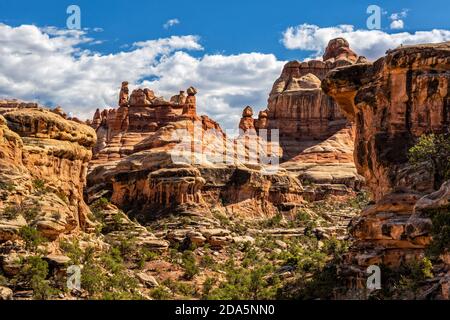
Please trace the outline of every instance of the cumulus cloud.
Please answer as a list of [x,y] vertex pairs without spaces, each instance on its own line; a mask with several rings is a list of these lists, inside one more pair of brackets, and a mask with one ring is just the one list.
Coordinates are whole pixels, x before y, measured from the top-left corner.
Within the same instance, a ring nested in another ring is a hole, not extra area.
[[180,23],[179,19],[175,18],[174,19],[170,19],[164,23],[163,27],[166,29],[168,29],[173,26]]
[[403,29],[404,27],[404,18],[406,18],[409,10],[408,9],[404,9],[400,12],[394,13],[391,14],[389,18],[391,21],[390,28],[393,29]]
[[61,105],[66,111],[84,119],[91,118],[95,108],[116,107],[121,81],[128,80],[132,89],[140,85],[154,89],[157,94],[167,98],[192,85],[200,89],[197,98],[199,113],[206,114],[221,122],[224,128],[236,128],[243,107],[248,104],[260,109],[265,107],[268,93],[273,82],[279,74],[284,63],[271,54],[251,53],[225,56],[221,55],[205,55],[198,57],[191,56],[190,52],[203,50],[199,37],[188,35],[136,42],[125,51],[112,54],[102,54],[83,48],[94,41],[83,31],[48,28],[43,29],[29,24],[16,27],[0,24],[0,98],[17,98],[25,100],[36,101],[49,106]]
[[404,28],[404,24],[403,20],[399,19],[397,20],[393,20],[390,25],[390,28],[393,29],[402,29]]
[[417,31],[413,33],[406,32],[396,33],[389,33],[378,30],[355,29],[353,25],[341,25],[330,27],[320,27],[316,25],[308,24],[304,24],[293,27],[288,27],[283,33],[282,43],[286,48],[313,51],[312,57],[321,56],[325,47],[330,39],[338,37],[343,37],[348,40],[352,49],[360,55],[364,55],[372,61],[384,55],[386,50],[395,48],[403,44],[433,43],[446,41],[450,41],[450,30],[436,29],[429,31]]

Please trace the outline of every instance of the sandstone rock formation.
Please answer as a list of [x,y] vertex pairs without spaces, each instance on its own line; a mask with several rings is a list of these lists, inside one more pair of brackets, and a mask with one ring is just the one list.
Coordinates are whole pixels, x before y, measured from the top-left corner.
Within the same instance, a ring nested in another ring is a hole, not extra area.
[[[365,210],[362,214],[352,225],[352,234],[357,240],[349,257],[348,263],[365,267],[371,264],[384,264],[390,266],[398,266],[403,263],[421,257],[430,240],[429,225],[415,216],[427,206],[434,206],[437,202],[427,200],[441,197],[425,195],[435,190],[434,176],[429,168],[413,166],[408,160],[408,150],[422,134],[447,132],[449,120],[448,109],[450,93],[450,43],[429,45],[403,46],[388,52],[386,56],[373,63],[358,64],[331,71],[322,83],[322,88],[336,100],[344,113],[356,126],[355,153],[355,162],[359,173],[363,175],[377,202]],[[438,205],[448,205],[444,201]],[[439,195],[445,194],[445,188]]]
[[[183,92],[171,98],[171,103],[160,98],[156,99],[149,106],[133,105],[130,98],[127,113],[118,111],[123,107],[102,112],[97,111],[92,122],[96,127],[101,145],[97,144],[96,154],[91,162],[88,184],[89,202],[101,196],[110,197],[113,203],[132,215],[137,215],[144,220],[153,218],[162,213],[187,209],[209,216],[211,208],[222,204],[235,215],[248,216],[269,216],[275,214],[280,206],[301,201],[302,186],[298,180],[283,169],[273,175],[267,175],[266,168],[259,160],[273,157],[280,149],[275,145],[271,145],[254,134],[251,138],[244,134],[236,140],[228,139],[217,123],[205,116],[199,117],[196,113],[195,88],[187,88],[187,96]],[[250,106],[243,115],[253,122]],[[126,122],[126,127],[118,124]]]
[[253,118],[253,112],[252,107],[248,106],[244,108],[243,112],[242,117],[239,124],[239,129],[243,131],[244,132],[250,132],[255,130],[255,121]]
[[246,131],[254,128],[263,136],[270,136],[273,131],[278,130],[280,144],[283,152],[283,167],[298,174],[303,181],[332,185],[342,184],[348,188],[357,189],[361,188],[362,180],[356,172],[353,162],[353,129],[332,98],[323,93],[321,86],[321,81],[329,71],[341,66],[351,65],[357,63],[358,57],[350,48],[347,41],[341,37],[330,41],[323,56],[323,61],[313,60],[305,62],[291,61],[285,65],[280,76],[275,82],[269,96],[267,109],[259,113],[258,119],[254,120],[252,116],[252,111],[250,107],[245,107],[239,129]]
[[83,190],[86,180],[88,163],[91,158],[91,148],[96,141],[95,132],[87,126],[65,119],[57,113],[51,112],[34,104],[19,103],[14,101],[0,102],[0,138],[5,142],[0,145],[0,182],[2,186],[0,204],[0,209],[13,215],[10,220],[3,215],[0,224],[0,239],[5,240],[15,237],[19,228],[27,223],[24,219],[27,214],[28,223],[35,225],[47,238],[55,238],[60,234],[75,230],[85,230],[90,228],[90,222],[88,217],[89,210],[83,199]]

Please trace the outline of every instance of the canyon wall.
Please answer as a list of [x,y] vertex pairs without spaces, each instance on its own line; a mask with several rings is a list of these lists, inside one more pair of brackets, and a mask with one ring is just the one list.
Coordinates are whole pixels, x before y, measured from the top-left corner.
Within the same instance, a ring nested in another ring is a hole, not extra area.
[[365,177],[368,186],[374,194],[376,203],[363,211],[360,217],[352,222],[351,233],[356,241],[351,250],[347,264],[364,268],[372,264],[380,264],[395,267],[422,257],[431,240],[431,216],[423,214],[429,209],[445,208],[448,194],[446,184],[439,192],[433,193],[437,188],[434,174],[428,163],[412,164],[408,158],[408,151],[422,135],[433,133],[438,134],[448,132],[450,92],[450,43],[424,45],[404,46],[388,52],[386,56],[373,63],[364,63],[332,70],[322,82],[322,89],[337,101],[343,112],[356,126],[355,151],[355,162],[359,173]]

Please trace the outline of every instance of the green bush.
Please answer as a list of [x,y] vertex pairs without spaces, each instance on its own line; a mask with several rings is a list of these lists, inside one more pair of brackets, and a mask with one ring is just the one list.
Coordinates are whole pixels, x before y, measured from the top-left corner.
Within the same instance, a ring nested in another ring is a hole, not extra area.
[[434,259],[435,259],[446,250],[450,250],[450,207],[446,207],[448,208],[444,208],[429,210],[427,210],[426,213],[432,220],[432,227],[431,231],[432,241],[428,247],[427,254]]
[[236,266],[233,261],[229,261],[226,266],[226,281],[222,283],[215,289],[211,290],[212,285],[207,283],[207,287],[208,294],[204,294],[204,298],[219,300],[261,300],[274,299],[279,286],[279,282],[277,277],[273,275],[273,266],[269,265],[256,266],[252,269]]
[[22,210],[21,206],[19,205],[10,205],[5,208],[4,209],[2,214],[6,219],[10,220],[14,220],[18,217]]
[[410,147],[408,156],[410,164],[417,165],[423,163],[428,163],[432,168],[434,176],[434,185],[435,189],[439,188],[442,182],[450,178],[450,139],[448,134],[425,134],[420,137],[415,145],[411,149]]
[[11,192],[15,190],[15,185],[12,183],[8,182],[0,181],[0,190],[5,190],[9,192]]
[[191,280],[199,271],[199,269],[196,263],[195,257],[192,251],[186,250],[187,251],[183,252],[182,259],[182,265],[184,269],[185,273],[185,275],[184,275],[187,280]]
[[204,281],[203,286],[202,299],[207,299],[213,287],[215,282],[216,282],[214,278],[209,277]]
[[165,288],[161,286],[152,290],[150,294],[153,299],[158,300],[167,300],[171,298],[171,295],[166,288]]
[[93,248],[88,248],[85,253],[84,258],[84,265],[82,270],[81,279],[82,288],[86,290],[92,299],[117,300],[134,300],[143,298],[137,292],[138,281],[133,277],[128,275],[121,254],[120,249],[112,247],[108,252],[101,254],[99,258],[95,259]]
[[47,241],[36,228],[28,226],[24,226],[19,230],[19,234],[24,241],[25,241],[26,247],[27,249],[32,250],[36,250],[38,246]]
[[77,239],[76,239],[72,242],[70,242],[65,240],[61,240],[60,243],[60,247],[64,252],[71,260],[72,264],[77,265],[79,265],[83,263],[84,257],[84,251],[80,248],[79,243]]
[[48,188],[46,187],[46,183],[44,180],[40,179],[36,178],[38,179],[34,179],[32,183],[33,185],[34,192],[39,195],[40,195],[44,194],[48,192]]
[[33,291],[33,298],[39,300],[44,300],[49,299],[58,293],[58,291],[51,287],[49,280],[46,280],[49,271],[48,268],[48,263],[38,256],[31,256],[27,258],[15,280],[16,283],[20,282],[24,282],[28,284]]

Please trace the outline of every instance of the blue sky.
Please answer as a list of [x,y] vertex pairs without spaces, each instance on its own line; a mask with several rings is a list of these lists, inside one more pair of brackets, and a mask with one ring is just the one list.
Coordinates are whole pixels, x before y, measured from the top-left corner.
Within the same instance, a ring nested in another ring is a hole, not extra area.
[[[204,1],[80,1],[51,0],[45,1],[1,1],[0,3],[0,22],[3,26],[0,42],[5,47],[0,63],[0,97],[14,97],[42,102],[52,105],[60,104],[82,117],[88,117],[95,107],[114,106],[119,80],[130,80],[131,84],[153,86],[165,95],[176,92],[177,86],[197,85],[200,90],[200,110],[229,125],[237,121],[241,108],[248,104],[254,104],[255,109],[263,109],[271,86],[287,60],[318,57],[329,38],[344,33],[353,48],[374,59],[382,55],[385,49],[403,43],[432,42],[450,40],[449,2],[444,0],[414,1],[260,1],[252,0]],[[55,35],[44,28],[51,27],[64,32],[67,18],[66,9],[71,3],[81,7],[82,34],[62,33]],[[367,7],[372,4],[379,5],[383,10],[381,31],[366,31]],[[28,51],[20,65],[26,64],[36,72],[35,79],[25,73],[21,75],[9,68],[23,52],[25,47]],[[65,83],[86,98],[80,101],[68,91],[60,89]],[[58,63],[71,66],[64,71],[65,76],[50,68],[58,68]],[[391,28],[395,13],[400,21],[401,28]],[[43,90],[41,80],[43,76],[52,81]],[[148,42],[157,39],[169,39],[167,44]],[[170,19],[179,21],[168,28],[164,26]],[[128,59],[121,59],[121,52],[129,53]],[[141,51],[134,43],[145,42]],[[88,90],[93,86],[98,90],[94,94]],[[132,66],[146,59],[139,68]],[[39,38],[46,34],[56,39]],[[103,74],[95,73],[88,70],[102,70]],[[14,37],[21,37],[20,41],[14,44]],[[352,25],[351,29],[339,25]],[[91,81],[81,81],[84,76]],[[107,63],[114,58],[115,64]]]
[[[286,60],[297,58],[305,54],[285,49],[280,42],[282,32],[289,26],[305,23],[315,24],[322,27],[343,24],[351,24],[359,28],[365,28],[367,16],[366,9],[370,4],[377,4],[389,13],[398,12],[405,8],[409,9],[405,31],[427,30],[435,28],[450,28],[450,2],[445,0],[413,1],[326,1],[322,0],[308,1],[287,1],[237,0],[218,1],[204,0],[190,1],[180,0],[156,1],[152,0],[124,1],[111,0],[107,1],[77,0],[29,1],[4,1],[0,1],[0,21],[10,25],[33,24],[40,26],[55,26],[61,28],[65,27],[67,15],[65,11],[69,4],[78,4],[82,11],[82,27],[104,29],[95,37],[105,41],[103,45],[96,46],[96,50],[103,52],[116,52],[123,49],[123,45],[139,41],[175,35],[195,34],[200,36],[206,52],[215,53],[234,54],[244,52],[274,53],[278,58]],[[180,23],[168,29],[162,27],[167,20],[177,18]],[[382,28],[387,29],[389,25],[388,15],[383,15]]]

